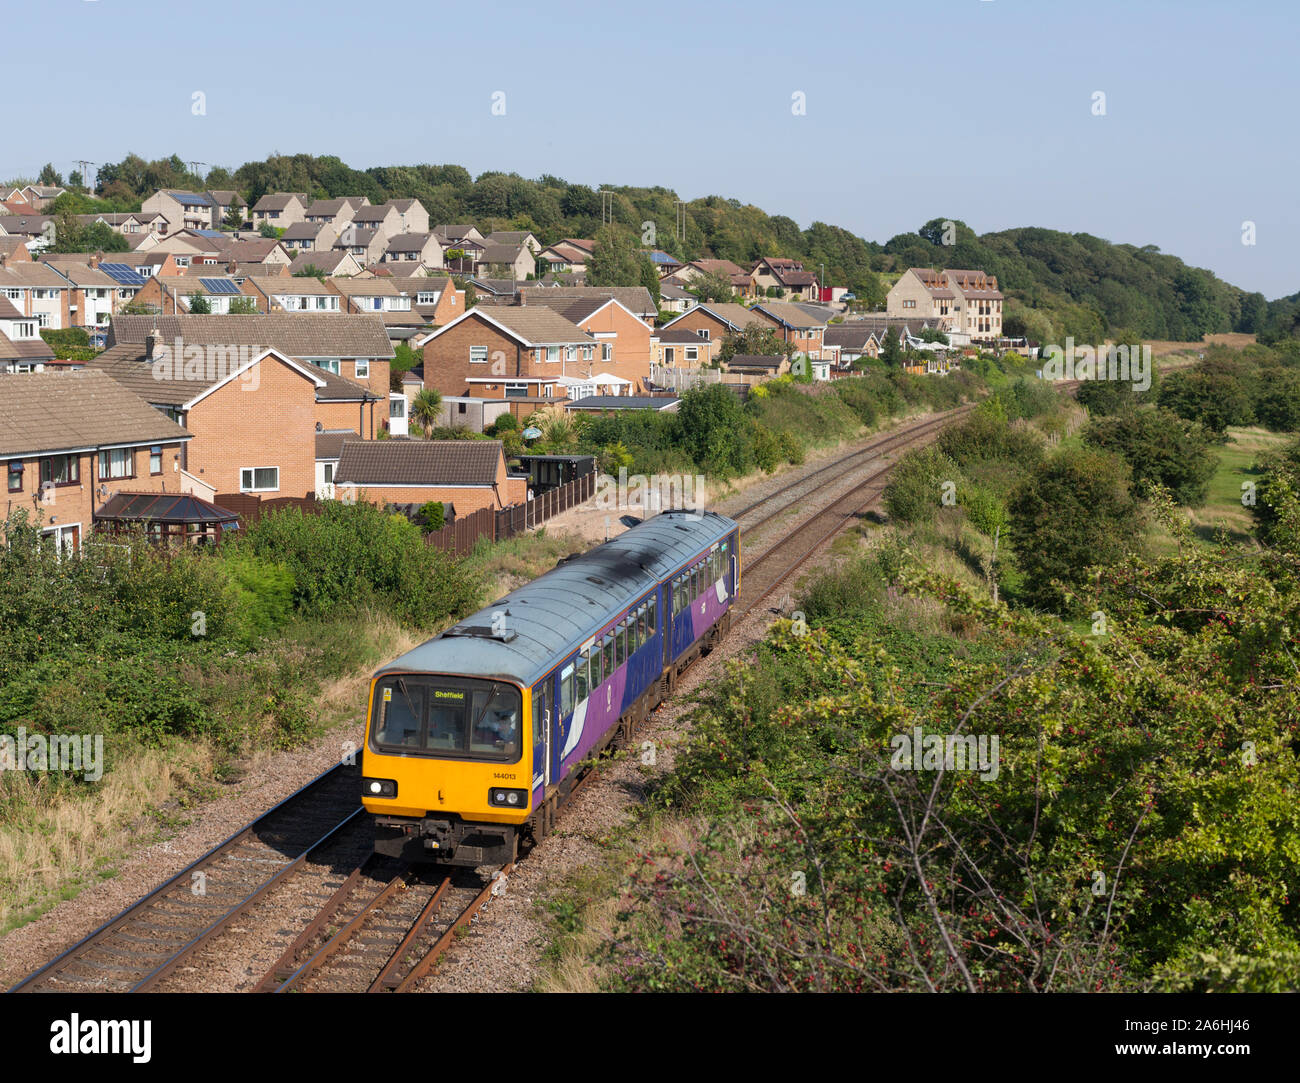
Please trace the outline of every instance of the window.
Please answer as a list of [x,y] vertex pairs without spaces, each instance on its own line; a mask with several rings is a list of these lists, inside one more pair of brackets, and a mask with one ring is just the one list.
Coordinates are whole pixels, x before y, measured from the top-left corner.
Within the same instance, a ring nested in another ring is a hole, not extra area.
[[48,482],[57,485],[65,485],[74,484],[79,481],[79,459],[72,455],[61,455],[42,459],[40,463],[40,472],[42,485]]
[[402,418],[406,416],[406,402],[405,398],[390,398],[390,418]]
[[279,491],[279,467],[264,467],[262,468],[242,468],[240,476],[240,492]]
[[315,362],[320,368],[335,375],[340,375],[340,361],[337,359],[323,359]]
[[419,291],[417,294],[417,304],[428,305],[432,305],[437,303],[438,294],[430,291]]
[[638,648],[646,642],[649,636],[647,625],[647,607],[644,603],[638,610],[637,619],[637,646]]
[[621,621],[617,626],[614,633],[615,645],[615,662],[616,668],[622,666],[626,660],[627,656],[626,623]]
[[334,463],[325,463],[323,469],[323,478],[324,484],[328,485],[333,483],[334,469]]
[[7,465],[7,487],[9,492],[21,492],[23,487],[24,464],[19,460],[10,460]]
[[710,336],[709,329],[705,328],[706,329],[698,329],[697,333],[699,337],[705,340],[709,340]]
[[601,359],[604,363],[612,360],[612,347],[608,344],[602,344],[601,347],[602,352]]
[[599,642],[593,645],[590,656],[590,686],[593,691],[603,683],[604,676],[603,671],[603,653]]
[[4,296],[10,300],[20,300],[22,297],[22,290],[18,288],[7,288],[3,290]]
[[524,382],[509,382],[504,385],[504,393],[505,397],[526,397],[528,390],[528,384]]
[[[685,347],[684,350],[685,360],[690,361],[697,361],[699,352],[698,347]],[[669,359],[671,363],[671,356]]]
[[647,637],[653,637],[656,633],[656,618],[657,596],[651,598],[648,604],[647,611]]
[[485,344],[481,346],[471,346],[469,350],[469,359],[471,363],[486,363],[488,359],[488,348]]
[[585,651],[579,654],[576,677],[576,699],[579,703],[588,698],[590,687],[589,683],[590,665],[590,651]]
[[560,347],[556,346],[548,346],[546,349],[546,360],[549,362],[555,362],[560,360]]
[[98,476],[102,480],[134,477],[134,453],[132,449],[111,449],[99,453],[99,467]]
[[357,359],[355,362],[355,377],[358,379],[369,379],[369,359]]
[[592,360],[593,356],[593,347],[589,346],[583,346],[583,360],[588,361]]
[[572,713],[574,705],[574,681],[575,667],[571,664],[563,668],[561,675],[561,717],[567,716]]
[[603,672],[606,680],[612,675],[616,667],[615,662],[615,651],[614,638],[612,633],[608,633],[603,639]]

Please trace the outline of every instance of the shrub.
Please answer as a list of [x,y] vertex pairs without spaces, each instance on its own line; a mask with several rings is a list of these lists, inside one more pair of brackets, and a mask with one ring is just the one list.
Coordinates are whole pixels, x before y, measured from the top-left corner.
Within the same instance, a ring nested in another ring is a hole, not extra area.
[[941,450],[932,446],[908,452],[895,466],[882,498],[886,510],[891,517],[901,522],[912,524],[929,522],[941,506],[948,483],[961,490],[964,480],[957,464]]

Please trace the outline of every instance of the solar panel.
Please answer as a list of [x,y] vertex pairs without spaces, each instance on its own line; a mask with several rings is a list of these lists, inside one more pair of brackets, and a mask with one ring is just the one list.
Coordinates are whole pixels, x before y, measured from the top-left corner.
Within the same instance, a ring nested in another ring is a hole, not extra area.
[[129,265],[120,263],[101,263],[99,269],[108,275],[121,285],[139,287],[146,285],[146,279]]
[[238,285],[231,280],[215,278],[199,278],[200,283],[209,294],[218,295],[236,295],[240,293]]

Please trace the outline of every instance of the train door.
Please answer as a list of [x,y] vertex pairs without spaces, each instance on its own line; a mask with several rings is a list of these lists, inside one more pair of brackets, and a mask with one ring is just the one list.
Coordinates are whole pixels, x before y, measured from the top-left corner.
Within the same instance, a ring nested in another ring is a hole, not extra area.
[[553,677],[548,675],[533,691],[534,785],[539,774],[545,787],[552,783],[551,758],[552,732],[554,714]]
[[551,752],[552,778],[559,780],[562,776],[561,765],[571,740],[574,722],[572,697],[574,678],[574,664],[570,662],[563,665],[554,679],[558,687],[558,703],[554,703],[553,717],[555,721],[553,731]]

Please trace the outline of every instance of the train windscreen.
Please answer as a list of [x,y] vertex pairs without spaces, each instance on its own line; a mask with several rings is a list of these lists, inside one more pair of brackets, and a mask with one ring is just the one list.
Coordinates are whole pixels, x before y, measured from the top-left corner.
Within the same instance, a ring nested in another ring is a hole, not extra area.
[[414,676],[384,677],[376,687],[371,725],[371,743],[375,750],[441,757],[509,762],[518,761],[522,746],[520,693],[517,687],[501,682],[461,678]]

